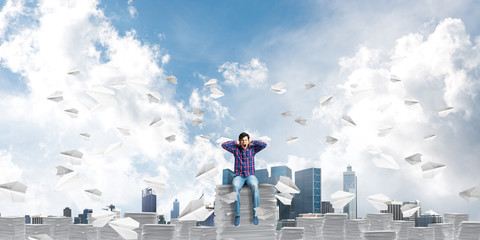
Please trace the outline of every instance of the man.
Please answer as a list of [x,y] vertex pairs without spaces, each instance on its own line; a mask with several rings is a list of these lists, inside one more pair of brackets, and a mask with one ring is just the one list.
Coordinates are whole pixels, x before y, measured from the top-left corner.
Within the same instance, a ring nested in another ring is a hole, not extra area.
[[255,172],[255,165],[254,158],[255,154],[264,149],[267,145],[266,143],[258,140],[250,140],[250,137],[247,133],[243,132],[239,135],[238,141],[228,141],[222,144],[222,147],[233,154],[235,159],[234,172],[236,176],[232,180],[233,189],[237,194],[237,200],[234,204],[235,216],[235,226],[239,226],[240,222],[240,190],[246,182],[252,191],[253,213],[253,223],[258,226],[258,217],[255,216],[255,208],[259,206],[259,202],[258,179],[254,176]]

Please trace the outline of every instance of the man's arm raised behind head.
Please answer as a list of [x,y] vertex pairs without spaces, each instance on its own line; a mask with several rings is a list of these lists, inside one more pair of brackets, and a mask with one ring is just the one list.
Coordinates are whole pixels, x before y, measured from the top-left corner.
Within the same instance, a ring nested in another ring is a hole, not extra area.
[[228,141],[226,142],[221,145],[222,147],[223,148],[229,152],[233,153],[237,148],[238,145],[237,145],[236,141]]

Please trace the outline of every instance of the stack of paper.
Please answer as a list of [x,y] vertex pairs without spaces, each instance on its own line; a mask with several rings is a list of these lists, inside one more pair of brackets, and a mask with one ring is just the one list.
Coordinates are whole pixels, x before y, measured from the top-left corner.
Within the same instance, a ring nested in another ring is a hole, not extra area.
[[138,239],[141,239],[142,229],[143,225],[148,224],[156,224],[157,222],[157,216],[156,212],[143,212],[127,213],[127,211],[124,215],[125,218],[129,217],[138,222],[139,222],[139,227],[132,230],[138,233]]
[[93,240],[97,239],[97,229],[92,226],[94,225],[90,224],[70,224],[69,229],[69,240]]
[[50,237],[51,235],[52,226],[47,224],[25,224],[25,236],[28,237],[32,235],[48,234]]
[[98,230],[98,239],[105,240],[123,240],[123,238],[108,224],[106,224],[106,225]]
[[279,240],[303,240],[304,238],[304,228],[302,227],[283,227],[280,231]]
[[351,220],[346,220],[345,225],[345,239],[354,240],[362,240],[362,237],[363,233],[369,230],[369,221],[365,219],[349,219]]
[[415,222],[413,221],[392,221],[390,224],[390,229],[395,231],[397,234],[397,239],[400,240],[408,240],[408,229],[416,227],[415,226]]
[[459,231],[460,223],[463,221],[468,221],[469,219],[469,214],[457,213],[444,213],[444,222],[447,223],[453,223],[454,229],[454,236],[457,236]]
[[190,234],[190,228],[196,226],[197,221],[194,220],[178,221],[178,219],[174,219],[176,220],[172,220],[171,223],[176,225],[175,230],[175,239],[179,239],[177,240],[184,239],[188,239]]
[[253,215],[252,210],[253,206],[252,201],[252,194],[250,188],[246,185],[240,190],[240,210],[241,216],[240,224],[237,228],[234,224],[234,210],[233,203],[227,203],[219,199],[219,196],[225,195],[232,192],[232,185],[217,185],[216,190],[215,213],[214,223],[217,228],[217,232],[219,239],[240,239],[265,239],[276,240],[276,232],[275,232],[277,221],[276,217],[277,213],[276,199],[274,195],[275,191],[275,187],[270,184],[259,184],[259,209],[257,209],[256,214],[258,215],[259,221],[258,225],[253,225]]
[[216,229],[215,227],[205,226],[200,226],[196,227],[191,227],[190,230],[190,240],[209,240],[216,239],[217,237]]
[[69,225],[72,224],[72,219],[69,217],[44,217],[43,220],[43,224],[48,224],[52,226],[52,232],[51,237],[56,240],[64,239],[68,239],[69,235]]
[[410,228],[408,231],[408,239],[411,240],[416,240],[433,239],[434,235],[433,234],[433,228],[429,227],[413,227],[415,228]]
[[462,221],[460,225],[458,235],[456,235],[457,239],[461,240],[476,239],[480,239],[480,221]]
[[346,213],[328,213],[324,215],[323,234],[323,239],[326,240],[340,239],[344,239],[345,227],[345,222],[347,218],[348,217]]
[[434,240],[454,240],[454,228],[453,223],[435,223],[427,225],[432,228],[433,228],[434,238]]
[[141,240],[169,240],[174,239],[175,235],[175,225],[168,224],[145,224],[143,225],[142,236]]
[[307,240],[319,239],[322,235],[322,231],[324,218],[322,217],[296,217],[297,227],[303,227],[304,229],[304,239]]
[[366,219],[368,219],[370,224],[370,231],[377,231],[388,230],[390,229],[390,225],[393,219],[393,217],[392,213],[377,213],[375,214],[367,214]]
[[0,239],[18,240],[22,240],[25,239],[25,218],[23,217],[0,217]]
[[381,231],[368,231],[363,234],[365,240],[395,240],[397,239],[395,231],[385,230]]

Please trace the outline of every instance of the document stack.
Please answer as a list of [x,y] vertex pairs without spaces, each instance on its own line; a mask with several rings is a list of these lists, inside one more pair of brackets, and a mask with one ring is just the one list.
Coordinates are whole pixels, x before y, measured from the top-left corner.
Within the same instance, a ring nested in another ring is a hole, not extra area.
[[460,223],[459,232],[457,236],[456,236],[458,240],[465,240],[480,239],[480,222],[476,221],[464,221]]
[[25,224],[25,237],[28,239],[29,236],[34,235],[46,234],[49,236],[51,236],[51,227],[53,226],[46,224]]
[[417,227],[413,228],[410,228],[408,231],[408,239],[411,240],[433,240],[434,236],[433,232],[433,228],[429,227]]
[[70,224],[69,229],[69,240],[96,240],[97,238],[97,229],[92,226],[94,225],[90,224]]
[[454,240],[454,230],[453,223],[435,223],[427,225],[432,228],[433,228],[434,236],[434,240]]
[[240,201],[241,205],[240,212],[241,213],[240,224],[237,228],[234,224],[234,210],[233,203],[228,203],[220,199],[223,196],[232,192],[232,185],[217,185],[216,189],[215,212],[215,216],[214,220],[219,239],[237,239],[276,240],[276,225],[277,221],[276,216],[277,214],[276,199],[274,195],[275,187],[270,184],[259,184],[259,207],[263,210],[261,214],[257,209],[257,214],[259,214],[259,221],[258,225],[253,225],[252,200],[252,194],[250,188],[246,185],[240,190]]
[[364,239],[362,237],[364,232],[369,230],[369,221],[365,219],[351,219],[345,221],[345,239],[354,240],[360,240]]
[[304,239],[307,240],[319,239],[322,235],[322,231],[323,223],[324,218],[322,217],[296,217],[297,227],[303,227],[304,229]]
[[175,238],[175,225],[168,224],[145,224],[143,225],[142,236],[141,240],[170,240]]
[[281,240],[303,240],[304,238],[304,228],[302,227],[283,227],[280,231],[280,235],[278,239]]
[[366,219],[368,219],[370,224],[370,231],[375,231],[390,230],[390,225],[393,219],[393,214],[391,213],[378,213],[374,214],[367,214]]
[[72,219],[69,217],[46,217],[44,218],[43,219],[43,224],[47,224],[52,226],[52,231],[50,237],[54,239],[55,240],[62,240],[69,239],[69,227],[72,223]]
[[368,231],[364,232],[364,239],[367,240],[395,240],[397,239],[395,231],[388,230],[384,230],[382,231]]
[[190,240],[215,240],[217,237],[216,229],[215,227],[205,226],[199,226],[197,227],[191,227],[190,230]]
[[347,218],[348,217],[346,213],[328,213],[324,215],[323,232],[323,239],[326,240],[331,240],[344,239],[345,231],[345,222]]
[[139,227],[134,229],[135,233],[136,231],[138,235],[138,240],[142,239],[141,238],[142,233],[142,229],[143,225],[148,224],[156,224],[157,222],[157,216],[156,212],[136,212],[134,213],[125,213],[124,216],[125,218],[129,217],[138,222],[139,222]]
[[175,219],[170,222],[173,224],[175,224],[175,238],[179,240],[188,239],[190,234],[190,228],[196,226],[197,221],[194,220],[178,221],[178,219]]
[[392,221],[390,224],[390,229],[396,231],[397,235],[397,240],[408,240],[408,230],[415,227],[415,222],[413,221]]
[[101,228],[99,228],[98,237],[99,240],[123,240],[123,238],[108,224]]
[[0,217],[0,239],[19,240],[23,240],[25,237],[25,218],[23,217]]
[[469,214],[459,213],[445,213],[444,216],[444,222],[447,223],[453,223],[454,229],[454,235],[455,237],[458,235],[459,231],[460,223],[463,221],[468,221],[469,219]]

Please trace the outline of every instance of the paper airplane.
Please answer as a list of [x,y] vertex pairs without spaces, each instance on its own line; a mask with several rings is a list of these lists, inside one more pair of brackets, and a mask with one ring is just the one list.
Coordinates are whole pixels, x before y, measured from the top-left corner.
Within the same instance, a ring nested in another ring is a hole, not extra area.
[[373,92],[374,89],[372,88],[365,88],[367,89],[363,89],[352,91],[351,90],[351,94],[357,99],[361,99],[367,96],[372,92]]
[[178,83],[178,79],[174,76],[169,76],[165,78],[167,79],[166,80],[176,85]]
[[72,172],[74,171],[70,169],[63,166],[59,166],[55,167],[57,168],[57,174],[55,175],[62,176],[71,172]]
[[382,194],[377,194],[369,196],[368,195],[367,200],[378,210],[386,210],[388,209],[387,202],[391,201],[390,200],[389,197],[386,196]]
[[308,90],[316,86],[314,83],[310,82],[309,82],[305,84],[305,89]]
[[356,124],[351,117],[347,115],[343,115],[341,120],[344,125],[347,126],[356,126]]
[[194,108],[193,110],[193,114],[198,117],[200,117],[204,115],[205,113],[206,112],[202,110],[197,108]]
[[291,205],[291,200],[292,202],[293,196],[289,193],[278,193],[274,196],[279,200],[285,205]]
[[158,117],[154,118],[150,124],[149,125],[149,126],[156,127],[160,126],[164,123],[163,122],[161,117]]
[[459,193],[459,196],[468,201],[468,202],[472,202],[480,198],[480,186],[475,186],[475,187],[468,189]]
[[80,73],[79,69],[75,68],[67,72],[67,74],[74,75],[75,76],[79,74]]
[[203,122],[202,119],[198,118],[192,120],[192,124],[193,126],[197,126],[201,124]]
[[73,108],[69,109],[64,110],[66,114],[72,118],[77,118],[78,116],[79,111],[77,109]]
[[359,85],[355,83],[349,85],[351,86],[349,87],[353,88],[357,88]]
[[213,162],[212,162],[204,165],[199,171],[195,177],[198,178],[213,178],[218,175],[218,170]]
[[104,151],[103,156],[104,157],[110,154],[121,147],[122,146],[122,142],[120,141],[109,145],[108,148]]
[[116,88],[121,88],[125,87],[127,83],[125,79],[123,77],[121,78],[116,79],[109,83],[109,86]]
[[210,141],[210,137],[205,135],[199,135],[198,137],[205,142],[209,142]]
[[147,185],[147,186],[151,188],[158,194],[164,192],[166,188],[166,184],[163,179],[159,176],[157,177],[146,179],[144,181]]
[[401,210],[404,218],[406,218],[411,217],[415,212],[419,210],[420,206],[419,206],[415,204],[407,204],[403,206],[402,205]]
[[264,142],[270,142],[271,140],[271,138],[267,136],[262,136],[257,139]]
[[68,150],[70,151],[65,151],[60,153],[62,156],[66,158],[68,162],[69,162],[73,165],[81,165],[81,160],[83,156],[83,153],[77,150]]
[[286,140],[287,144],[290,145],[291,145],[298,141],[298,137],[296,137],[290,136],[292,137],[288,137]]
[[138,239],[138,234],[133,230],[140,226],[140,223],[129,217],[125,218],[122,218],[112,221],[108,223],[122,238],[130,240]]
[[150,102],[157,103],[160,101],[161,97],[160,93],[153,91],[149,91],[151,92],[147,93],[147,96]]
[[171,135],[165,138],[168,142],[172,142],[176,140],[176,135]]
[[278,181],[275,187],[279,192],[284,193],[300,193],[300,191],[299,189],[294,183],[291,179],[285,176],[280,176]]
[[439,109],[438,108],[438,113],[440,117],[444,117],[446,116],[453,111],[453,107],[446,106],[448,107],[443,107]]
[[405,99],[404,104],[408,106],[415,105],[413,104],[418,104],[419,102],[417,100],[413,99]]
[[273,212],[261,207],[256,207],[258,208],[254,208],[255,212],[255,216],[262,220],[265,220],[271,217],[273,217],[274,213],[275,212]]
[[212,87],[216,87],[217,85],[217,79],[211,79],[205,83],[204,86],[212,88]]
[[409,164],[414,165],[418,164],[418,163],[422,162],[421,158],[422,154],[418,153],[415,154],[405,158],[405,162],[406,160]]
[[117,129],[122,135],[126,136],[130,136],[131,134],[131,130],[127,128],[121,127],[117,127]]
[[388,134],[393,130],[393,127],[388,127],[386,128],[378,129],[378,131],[377,136],[380,137],[384,137]]
[[357,196],[353,193],[343,191],[339,190],[340,191],[337,191],[331,195],[332,204],[334,209],[341,209],[346,205]]
[[437,175],[444,169],[446,168],[446,165],[432,162],[428,162],[421,166],[423,174],[423,178],[432,178]]
[[389,107],[392,105],[392,102],[385,102],[387,103],[380,104],[377,109],[378,111],[383,112]]
[[50,235],[44,234],[35,234],[37,235],[32,235],[28,236],[28,240],[52,240],[54,239],[49,236]]
[[115,217],[115,212],[103,210],[94,210],[92,214],[92,218],[96,220],[93,221],[93,227],[101,228],[103,227]]
[[89,197],[93,200],[95,201],[99,201],[101,198],[102,192],[100,190],[96,189],[86,189],[88,190],[84,190]]
[[397,169],[401,168],[399,166],[391,156],[381,153],[380,152],[379,157],[375,158],[372,160],[377,167],[384,168],[393,169]]
[[425,141],[430,141],[436,138],[437,136],[434,134],[427,134],[429,135],[425,135],[424,138]]
[[281,113],[281,116],[286,117],[284,118],[289,117],[291,116],[291,112],[290,111],[286,111],[286,112]]
[[85,140],[89,140],[91,136],[89,133],[80,133],[80,137],[81,135]]
[[214,87],[210,88],[210,93],[211,91],[210,96],[215,99],[225,96],[223,95],[225,94],[218,89]]
[[320,98],[320,102],[321,106],[327,106],[333,97],[334,96],[327,96],[325,97],[321,99]]
[[326,136],[326,142],[330,144],[333,144],[337,142],[338,140],[338,139],[331,136]]
[[284,82],[280,82],[276,84],[271,86],[270,91],[274,93],[280,94],[284,94],[286,91],[286,83]]
[[63,92],[61,91],[55,91],[55,92],[51,94],[51,95],[47,97],[47,99],[55,102],[59,102],[63,101],[64,97],[63,99]]
[[306,122],[307,120],[301,117],[299,117],[295,119],[295,123],[296,122],[303,126],[306,126]]
[[66,190],[77,189],[84,185],[87,180],[84,176],[80,176],[78,172],[71,172],[62,176],[55,186],[55,191],[61,191]]
[[236,201],[237,201],[237,195],[239,195],[235,192],[230,192],[230,193],[222,195],[219,195],[219,199],[223,201],[228,204],[230,204]]
[[187,220],[203,221],[209,217],[213,212],[212,210],[207,210],[203,202],[203,198],[198,200],[193,200],[187,205],[178,218],[179,221],[189,221]]
[[15,202],[24,202],[25,200],[25,195],[27,188],[27,186],[17,181],[13,182],[12,182],[1,184],[0,187],[0,192],[6,196],[10,201]]
[[395,75],[391,75],[390,80],[390,81],[394,83],[402,81]]

